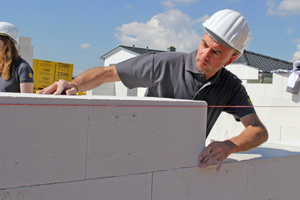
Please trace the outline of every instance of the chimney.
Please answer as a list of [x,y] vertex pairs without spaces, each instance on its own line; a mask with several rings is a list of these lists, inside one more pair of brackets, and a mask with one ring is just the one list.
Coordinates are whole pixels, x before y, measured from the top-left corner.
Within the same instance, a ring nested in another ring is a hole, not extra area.
[[135,47],[135,45],[133,45],[133,50]]
[[176,50],[177,49],[173,46],[169,46],[168,50],[167,48],[168,52],[175,52]]

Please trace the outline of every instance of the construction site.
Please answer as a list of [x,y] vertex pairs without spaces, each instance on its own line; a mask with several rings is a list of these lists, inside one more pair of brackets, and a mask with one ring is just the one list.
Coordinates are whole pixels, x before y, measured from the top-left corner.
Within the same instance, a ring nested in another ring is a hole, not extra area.
[[[121,82],[105,84],[90,91],[84,91],[84,95],[66,96],[59,96],[31,94],[0,93],[1,121],[0,199],[24,200],[43,199],[179,199],[295,199],[300,195],[299,186],[300,175],[297,167],[300,163],[300,124],[298,119],[300,95],[286,92],[289,73],[270,73],[275,68],[267,69],[269,62],[276,62],[278,69],[286,67],[292,69],[291,63],[246,51],[244,58],[226,67],[242,80],[261,120],[269,131],[269,138],[267,142],[256,148],[246,152],[234,153],[225,160],[219,173],[215,164],[205,169],[198,168],[198,156],[202,149],[212,141],[222,141],[237,135],[245,128],[240,122],[236,122],[230,114],[222,113],[207,139],[205,135],[207,104],[203,101],[181,100],[143,97],[146,88],[127,89]],[[73,64],[33,59],[33,49],[30,38],[21,37],[19,47],[20,54],[34,68],[35,90],[40,90],[61,78],[72,81]],[[141,54],[150,49],[125,46],[119,46],[103,56],[105,67]],[[266,66],[255,66],[255,60],[259,59]]]

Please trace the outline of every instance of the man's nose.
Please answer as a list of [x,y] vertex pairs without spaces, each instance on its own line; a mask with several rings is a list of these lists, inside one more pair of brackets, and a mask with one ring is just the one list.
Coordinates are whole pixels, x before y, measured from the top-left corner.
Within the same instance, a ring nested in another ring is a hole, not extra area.
[[210,48],[205,48],[207,49],[204,49],[202,54],[203,58],[203,59],[208,60],[209,60],[211,51]]

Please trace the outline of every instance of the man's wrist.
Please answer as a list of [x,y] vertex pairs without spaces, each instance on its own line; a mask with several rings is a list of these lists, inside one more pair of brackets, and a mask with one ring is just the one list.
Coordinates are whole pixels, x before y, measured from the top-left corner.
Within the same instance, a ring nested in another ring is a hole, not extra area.
[[225,140],[224,142],[229,146],[230,150],[230,154],[233,153],[237,152],[238,148],[238,147],[233,141],[229,140]]
[[75,82],[70,82],[70,84],[76,88],[77,92],[79,92],[79,88],[78,84],[74,83]]

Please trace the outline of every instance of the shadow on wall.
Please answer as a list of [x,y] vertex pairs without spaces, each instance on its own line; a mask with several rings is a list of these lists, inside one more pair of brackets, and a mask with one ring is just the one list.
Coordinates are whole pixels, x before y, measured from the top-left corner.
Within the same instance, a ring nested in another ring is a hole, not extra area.
[[266,147],[258,147],[249,151],[238,153],[231,154],[226,160],[225,162],[228,163],[240,161],[244,161],[261,160],[276,158],[283,157],[300,156],[300,148],[298,148],[294,146],[285,146],[285,149],[281,149]]

